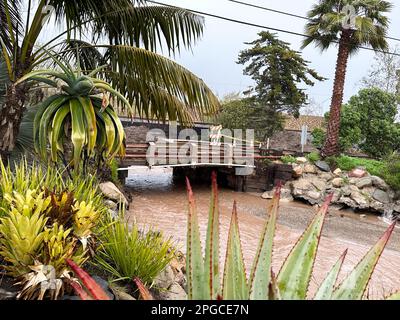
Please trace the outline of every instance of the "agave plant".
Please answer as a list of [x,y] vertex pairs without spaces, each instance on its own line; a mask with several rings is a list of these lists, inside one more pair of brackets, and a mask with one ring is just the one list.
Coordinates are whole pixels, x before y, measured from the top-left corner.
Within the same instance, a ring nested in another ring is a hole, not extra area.
[[93,158],[96,154],[107,159],[112,159],[116,154],[124,155],[125,151],[124,143],[125,135],[121,121],[110,104],[109,95],[115,96],[122,104],[126,106],[128,111],[132,111],[132,107],[122,94],[115,90],[106,82],[93,77],[105,67],[100,67],[86,75],[82,73],[78,63],[78,69],[74,70],[68,63],[63,63],[52,55],[52,57],[62,72],[51,70],[39,70],[31,72],[19,79],[16,84],[29,80],[45,84],[56,89],[57,93],[49,97],[38,106],[33,125],[35,150],[43,159],[47,159],[48,155],[47,148],[49,144],[51,160],[55,162],[60,158],[64,160],[65,150],[65,141],[70,138],[73,146],[73,155],[71,165],[78,169],[81,159]]
[[[204,259],[202,255],[199,229],[193,193],[188,178],[187,183],[189,206],[187,237],[187,265],[188,299],[234,299],[275,300],[279,299],[292,300],[306,299],[321,234],[324,221],[332,195],[328,197],[311,222],[292,249],[276,276],[272,270],[272,250],[280,197],[280,186],[277,187],[274,196],[268,209],[268,219],[264,226],[249,277],[246,276],[245,266],[242,253],[236,207],[234,203],[228,239],[224,271],[221,285],[219,266],[219,227],[218,194],[215,172],[212,177],[212,193],[210,206]],[[326,300],[335,299],[362,299],[367,288],[371,276],[382,252],[394,228],[393,223],[384,234],[340,284],[336,283],[341,267],[346,255],[346,250],[329,271],[313,298]],[[392,299],[399,298],[400,294],[392,295]]]

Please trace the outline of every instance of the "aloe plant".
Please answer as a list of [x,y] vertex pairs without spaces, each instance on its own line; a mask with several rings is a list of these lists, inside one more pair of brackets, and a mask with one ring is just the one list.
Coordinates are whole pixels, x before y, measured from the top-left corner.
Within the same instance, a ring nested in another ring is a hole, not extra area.
[[[66,62],[65,64],[49,53],[61,71],[47,70],[39,70],[33,71],[20,78],[15,84],[18,84],[28,80],[44,84],[56,89],[57,93],[44,100],[39,106],[34,119],[33,128],[34,145],[37,153],[44,159],[48,159],[48,144],[50,148],[50,158],[54,163],[60,159],[67,161],[77,169],[82,158],[90,158],[98,155],[102,159],[112,159],[116,154],[125,155],[125,135],[122,123],[110,103],[109,94],[113,95],[118,101],[127,106],[130,114],[132,113],[132,107],[124,96],[112,88],[110,84],[95,77],[105,66],[98,68],[87,74],[83,73],[79,67],[75,70]],[[65,159],[64,145],[66,140],[71,140],[73,147],[73,158]]]
[[[199,228],[194,197],[190,183],[187,178],[188,203],[189,201],[187,236],[187,265],[188,299],[218,299],[251,300],[306,299],[316,257],[324,221],[332,196],[328,196],[323,204],[307,228],[298,240],[285,260],[276,276],[273,272],[272,267],[273,256],[272,249],[277,219],[280,196],[280,186],[276,187],[273,199],[267,209],[268,217],[261,235],[249,278],[247,278],[241,245],[236,203],[234,203],[228,238],[223,278],[220,282],[219,261],[219,225],[218,192],[215,172],[212,176],[212,191],[209,215],[204,259],[202,253]],[[344,279],[341,283],[337,284],[337,279],[347,252],[345,251],[327,274],[313,298],[317,300],[344,299],[362,299],[376,265],[392,233],[395,224],[392,224],[378,241]],[[394,299],[399,298],[400,294],[394,294],[389,298]]]

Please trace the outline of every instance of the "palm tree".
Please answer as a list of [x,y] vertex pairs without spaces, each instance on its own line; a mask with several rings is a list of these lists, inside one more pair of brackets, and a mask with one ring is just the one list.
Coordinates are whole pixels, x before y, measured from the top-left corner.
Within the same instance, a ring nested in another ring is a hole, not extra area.
[[[98,75],[108,82],[124,96],[140,115],[162,119],[177,120],[189,125],[195,117],[214,113],[219,106],[218,100],[204,82],[189,71],[168,58],[156,53],[163,48],[171,55],[191,47],[203,33],[204,18],[179,8],[159,6],[148,6],[145,0],[82,0],[78,1],[62,0],[0,0],[0,68],[7,70],[5,80],[4,73],[0,76],[0,93],[4,91],[0,99],[0,157],[8,154],[14,148],[30,92],[34,86],[34,79],[30,82],[16,83],[18,79],[34,70],[38,70],[50,60],[51,52],[68,59],[71,64],[80,61],[80,66],[85,74],[100,66],[107,65]],[[39,35],[55,30],[47,21],[50,16],[53,25],[60,26],[61,33],[51,40],[39,46]],[[22,15],[24,5],[28,12],[27,18]]]
[[340,116],[347,65],[350,55],[355,54],[360,47],[367,46],[375,50],[386,50],[388,46],[385,38],[390,20],[384,14],[391,10],[392,4],[386,1],[380,0],[320,0],[318,4],[315,4],[308,13],[308,17],[310,20],[306,25],[306,33],[308,36],[303,43],[303,48],[312,43],[323,50],[327,49],[332,45],[338,45],[338,53],[331,107],[326,140],[321,153],[323,157],[334,155],[339,152],[339,146],[338,142],[340,122]]

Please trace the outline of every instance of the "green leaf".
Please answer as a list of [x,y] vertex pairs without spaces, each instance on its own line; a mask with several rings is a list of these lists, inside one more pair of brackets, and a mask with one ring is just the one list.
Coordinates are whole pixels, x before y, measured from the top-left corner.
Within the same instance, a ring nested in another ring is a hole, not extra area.
[[89,156],[92,156],[96,143],[97,133],[96,118],[95,111],[90,98],[86,97],[79,97],[79,100],[83,108],[86,119],[87,127],[87,135],[88,139],[87,152]]
[[277,278],[278,285],[282,299],[289,300],[302,300],[306,298],[309,283],[311,276],[320,238],[324,220],[328,207],[333,195],[331,194],[320,209],[311,223],[295,245],[282,266]]
[[86,126],[85,119],[84,111],[82,106],[78,99],[71,99],[69,102],[70,106],[72,129],[71,139],[74,147],[73,153],[74,153],[73,160],[74,164],[74,168],[77,170],[80,164],[81,156],[84,145],[87,143],[87,139],[85,131]]
[[220,285],[219,264],[219,219],[218,196],[217,178],[214,170],[212,173],[212,192],[209,211],[207,234],[206,240],[204,274],[204,281],[206,285],[206,294],[211,300],[216,299],[220,295],[220,291],[221,283]]
[[113,147],[116,140],[115,138],[116,136],[115,128],[113,122],[108,113],[102,112],[96,108],[95,110],[96,114],[96,116],[102,120],[104,124],[105,129],[106,145],[106,156],[109,156],[112,151],[113,151]]
[[260,238],[256,255],[251,272],[249,284],[250,286],[250,299],[255,300],[266,300],[269,295],[269,285],[271,281],[271,273],[273,241],[276,227],[276,223],[279,206],[280,194],[280,185],[276,190],[270,206],[268,212],[269,217],[265,224],[263,231]]
[[314,298],[314,300],[328,300],[332,299],[332,296],[337,279],[338,276],[344,261],[345,257],[347,253],[347,248],[329,272],[324,280],[320,286]]
[[62,132],[65,118],[69,114],[70,110],[70,107],[68,103],[65,103],[65,104],[61,106],[55,114],[53,119],[52,126],[53,129],[51,135],[51,153],[52,159],[55,163],[57,160],[57,152],[58,150],[62,151],[62,146],[59,145],[59,142],[60,132]]
[[338,300],[358,300],[362,298],[367,287],[371,276],[380,257],[394,229],[396,223],[393,223],[375,245],[363,258],[358,264],[343,281],[334,292],[332,298]]
[[194,198],[191,186],[188,178],[186,178],[187,189],[189,205],[188,208],[188,216],[187,239],[187,250],[186,254],[187,274],[188,298],[190,300],[201,300],[210,298],[205,295],[204,284],[204,261],[203,261],[198,221]]
[[[34,124],[34,132],[38,132],[38,137],[35,141],[35,147],[43,159],[47,158],[47,150],[48,132],[51,127],[53,116],[60,106],[64,104],[67,100],[67,97],[63,96],[58,96],[53,100],[54,97],[49,98],[51,103],[47,105],[48,101],[44,105],[44,109],[43,113],[39,112],[35,117]],[[33,134],[36,136],[36,133]]]
[[237,213],[236,201],[234,203],[228,238],[226,255],[223,282],[223,300],[249,300],[249,293],[245,267],[242,251]]

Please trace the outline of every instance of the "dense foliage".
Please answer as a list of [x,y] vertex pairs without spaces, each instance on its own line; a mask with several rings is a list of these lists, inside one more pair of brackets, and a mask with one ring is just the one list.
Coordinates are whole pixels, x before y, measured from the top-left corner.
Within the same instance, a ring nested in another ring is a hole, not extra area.
[[[118,154],[122,156],[125,154],[125,133],[121,122],[110,101],[110,94],[124,103],[132,114],[131,106],[122,94],[112,88],[107,82],[94,78],[103,68],[96,69],[87,75],[83,74],[81,69],[74,70],[67,62],[63,63],[53,56],[53,60],[63,72],[58,72],[51,70],[38,70],[27,74],[16,82],[17,84],[28,81],[43,83],[55,89],[61,88],[61,92],[51,95],[38,105],[33,124],[33,139],[36,151],[43,160],[48,160],[48,144],[50,148],[50,159],[54,162],[61,160],[68,166],[72,165],[75,170],[79,169],[82,161],[84,168],[89,159],[95,159],[98,166],[111,159]],[[72,144],[72,155],[68,151],[68,142]]]
[[298,116],[300,108],[306,103],[308,98],[305,92],[299,86],[304,85],[313,86],[315,80],[324,80],[314,70],[308,67],[308,62],[304,60],[298,52],[291,49],[288,43],[281,41],[274,35],[268,32],[259,32],[259,38],[253,42],[247,43],[251,48],[241,51],[237,63],[245,65],[244,74],[249,76],[254,80],[256,85],[248,92],[251,96],[257,108],[265,108],[264,115],[261,119],[254,119],[255,124],[251,128],[255,125],[261,125],[267,116],[269,120],[264,126],[271,125],[270,132],[279,129],[282,119],[279,113],[286,112]]
[[130,227],[123,216],[115,220],[104,220],[102,229],[99,233],[99,239],[101,244],[98,249],[96,257],[97,265],[111,276],[113,280],[130,280],[136,277],[140,278],[146,284],[151,285],[156,276],[165,268],[175,255],[175,251],[172,244],[171,240],[166,239],[158,232],[140,230],[136,224]]
[[[383,91],[377,88],[361,89],[358,94],[350,98],[349,102],[342,106],[339,141],[341,151],[344,152],[352,148],[356,148],[375,158],[381,158],[387,156],[400,147],[400,127],[395,123],[397,112],[397,104],[395,95]],[[313,130],[313,144],[318,147],[323,139],[323,131],[319,130]],[[327,121],[329,121],[329,114],[326,114]]]
[[282,123],[283,119],[282,115],[276,113],[275,109],[262,104],[254,98],[244,98],[242,99],[234,100],[223,103],[220,111],[216,117],[216,122],[225,128],[233,130],[236,129],[243,129],[241,130],[251,129],[255,130],[255,138],[262,141],[265,141],[266,137],[270,137],[274,132],[282,129]]
[[97,186],[94,179],[89,177],[63,178],[62,173],[54,169],[42,170],[39,165],[28,166],[26,162],[22,162],[14,167],[14,172],[0,161],[1,174],[0,183],[0,256],[3,260],[2,267],[12,276],[20,280],[21,290],[18,297],[26,299],[42,299],[47,296],[54,299],[63,294],[64,288],[70,280],[69,268],[66,263],[66,259],[71,259],[81,266],[93,252],[93,235],[101,215],[105,210],[102,197],[97,193]]

